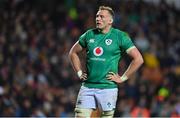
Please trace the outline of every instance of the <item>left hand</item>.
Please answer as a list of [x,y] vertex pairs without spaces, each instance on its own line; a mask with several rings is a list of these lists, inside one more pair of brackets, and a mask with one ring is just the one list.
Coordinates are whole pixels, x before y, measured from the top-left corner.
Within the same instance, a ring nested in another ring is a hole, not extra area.
[[106,76],[108,80],[113,81],[119,84],[120,83],[124,82],[121,80],[119,75],[114,73],[115,72],[109,72]]

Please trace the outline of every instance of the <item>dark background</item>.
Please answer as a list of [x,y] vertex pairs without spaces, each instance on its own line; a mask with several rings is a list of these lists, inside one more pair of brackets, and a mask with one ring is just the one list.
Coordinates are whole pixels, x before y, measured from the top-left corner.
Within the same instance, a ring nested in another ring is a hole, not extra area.
[[[80,86],[80,82],[73,70],[68,59],[68,53],[71,47],[78,39],[78,37],[88,29],[95,27],[95,16],[99,5],[109,5],[114,9],[115,13],[114,27],[122,30],[128,32],[133,41],[143,55],[145,62],[138,72],[132,76],[132,78],[119,86],[119,97],[115,115],[116,117],[129,116],[144,116],[146,115],[159,117],[171,117],[180,115],[180,89],[179,85],[180,73],[180,18],[180,12],[177,6],[179,2],[170,2],[176,4],[167,4],[164,0],[157,2],[145,2],[141,0],[54,0],[0,0],[0,116],[12,116],[17,117],[21,116],[64,117],[74,116],[73,110],[74,110],[77,94]],[[120,63],[119,75],[123,73],[130,61],[126,56]]]

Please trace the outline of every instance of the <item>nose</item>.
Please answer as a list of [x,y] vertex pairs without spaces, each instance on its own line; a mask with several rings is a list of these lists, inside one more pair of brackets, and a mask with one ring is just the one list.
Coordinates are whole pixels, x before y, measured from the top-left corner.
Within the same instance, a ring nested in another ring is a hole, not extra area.
[[100,16],[96,16],[96,21],[99,21],[100,20]]

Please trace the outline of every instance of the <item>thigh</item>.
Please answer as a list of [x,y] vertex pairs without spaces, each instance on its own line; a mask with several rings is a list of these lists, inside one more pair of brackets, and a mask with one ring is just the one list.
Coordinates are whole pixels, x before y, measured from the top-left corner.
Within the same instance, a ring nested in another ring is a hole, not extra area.
[[77,108],[75,108],[75,118],[89,117],[91,117],[91,112],[92,114],[93,109]]
[[96,103],[94,95],[94,90],[86,87],[82,86],[79,92],[76,103],[76,108],[83,108],[90,109],[88,108],[95,109],[96,107]]
[[118,94],[118,89],[116,88],[112,88],[114,89],[101,89],[96,92],[95,95],[96,98],[98,103],[100,106],[103,112],[104,111],[110,111],[115,109],[116,105],[117,98]]

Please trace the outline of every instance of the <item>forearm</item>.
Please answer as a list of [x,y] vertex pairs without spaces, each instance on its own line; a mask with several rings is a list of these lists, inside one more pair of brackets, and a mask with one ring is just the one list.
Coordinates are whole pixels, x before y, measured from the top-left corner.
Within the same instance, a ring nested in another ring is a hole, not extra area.
[[143,61],[142,57],[141,56],[132,60],[129,66],[125,72],[122,76],[118,76],[120,75],[113,72],[109,72],[107,76],[106,76],[108,80],[115,81],[117,83],[121,83],[127,80],[132,74],[136,72],[141,65],[142,65]]
[[77,53],[72,53],[70,52],[69,56],[71,64],[72,64],[74,70],[77,74],[77,76],[81,79],[79,80],[83,80],[83,81],[87,79],[87,74],[82,71],[82,67],[81,64],[80,59]]
[[80,70],[81,70],[81,64],[80,59],[78,55],[79,52],[80,54],[83,50],[81,46],[80,47],[78,40],[72,47],[69,53],[69,59],[73,68],[76,73]]
[[70,61],[73,68],[75,72],[79,72],[77,71],[81,70],[81,66],[82,68],[81,64],[78,54],[74,53],[70,53],[69,56]]
[[132,74],[136,72],[141,65],[143,64],[143,60],[142,57],[138,57],[140,58],[133,59],[130,64],[126,71],[125,71],[123,75],[127,76],[128,79]]

